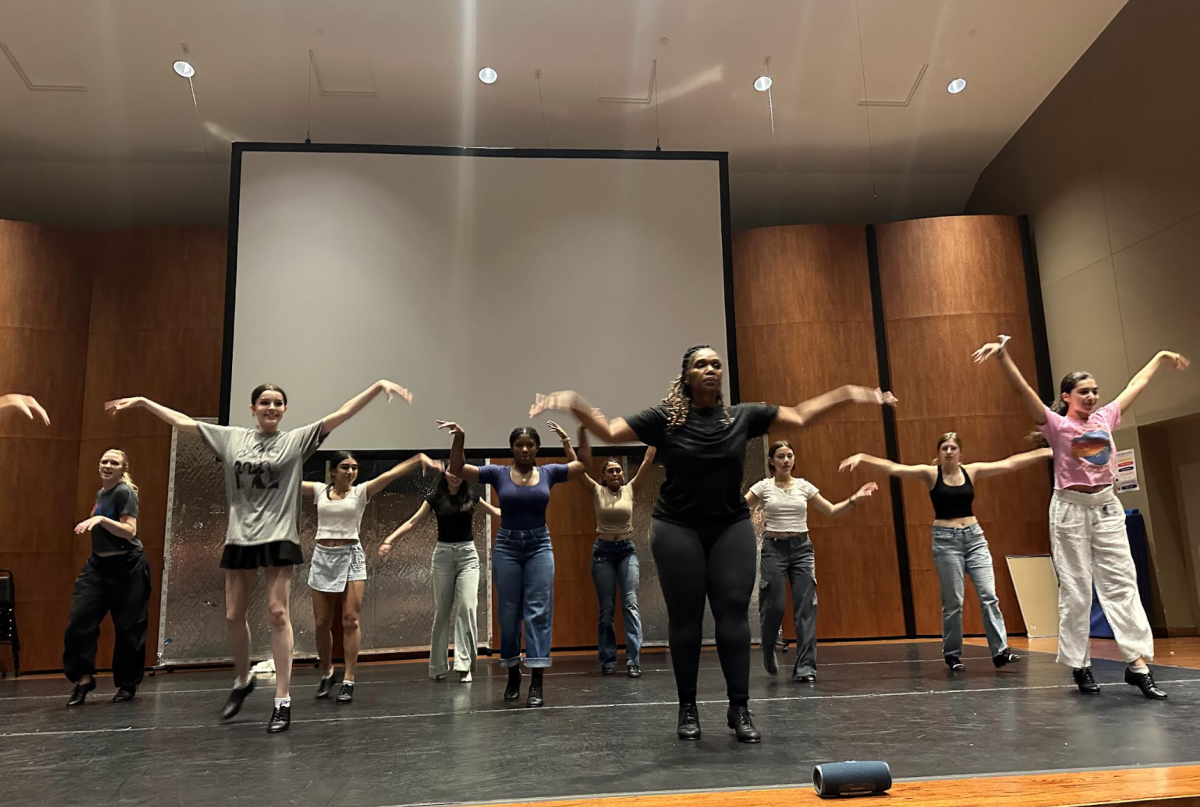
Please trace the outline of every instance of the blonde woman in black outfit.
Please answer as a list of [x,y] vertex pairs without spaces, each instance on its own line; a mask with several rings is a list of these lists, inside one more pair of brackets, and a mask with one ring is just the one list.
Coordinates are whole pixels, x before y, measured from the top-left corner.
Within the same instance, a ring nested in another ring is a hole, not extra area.
[[627,418],[606,419],[576,392],[568,391],[538,395],[530,416],[552,409],[570,410],[590,432],[609,443],[640,441],[657,448],[657,456],[667,473],[652,519],[652,549],[669,616],[669,641],[680,703],[677,733],[682,740],[698,740],[701,734],[696,699],[705,600],[709,601],[715,619],[717,647],[729,698],[727,722],[741,742],[758,743],[761,738],[748,709],[750,652],[749,602],[755,580],[757,553],[755,533],[741,488],[747,441],[767,433],[772,425],[803,427],[828,410],[845,402],[889,404],[896,400],[887,392],[848,385],[792,407],[761,404],[724,405],[721,385],[724,362],[707,344],[687,349],[679,372],[662,404]]

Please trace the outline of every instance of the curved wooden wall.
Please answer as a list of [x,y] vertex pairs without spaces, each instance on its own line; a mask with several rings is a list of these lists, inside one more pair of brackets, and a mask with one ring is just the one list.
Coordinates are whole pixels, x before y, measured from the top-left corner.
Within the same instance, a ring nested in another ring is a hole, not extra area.
[[[793,404],[848,383],[876,386],[879,378],[865,235],[863,227],[813,225],[764,228],[736,233],[733,241],[737,352],[741,400]],[[810,510],[809,526],[816,553],[819,600],[818,633],[823,639],[898,636],[905,633],[896,545],[889,491],[885,483],[877,494],[841,518],[832,519]],[[870,478],[865,474],[839,475],[838,461],[857,451],[886,455],[881,409],[875,407],[846,405],[805,430],[775,428],[769,438],[790,440],[797,454],[796,474],[813,482],[827,499],[836,503]],[[786,636],[793,635],[789,617],[784,618]]]
[[[983,216],[928,219],[880,225],[876,228],[879,271],[893,391],[901,404],[894,410],[901,463],[931,462],[940,434],[957,430],[963,441],[963,456],[967,462],[999,459],[1032,448],[1023,437],[1033,426],[996,365],[975,366],[970,353],[1002,332],[1012,336],[1011,354],[1027,378],[1036,384],[1033,344],[1018,220],[1012,217]],[[1049,553],[1046,515],[1051,487],[1046,469],[1040,466],[984,480],[977,486],[975,510],[991,546],[1001,605],[1010,633],[1025,631],[1004,555]],[[940,635],[940,594],[930,548],[931,503],[925,486],[906,481],[903,497],[917,633]],[[964,629],[970,633],[982,633],[978,602],[968,581]]]

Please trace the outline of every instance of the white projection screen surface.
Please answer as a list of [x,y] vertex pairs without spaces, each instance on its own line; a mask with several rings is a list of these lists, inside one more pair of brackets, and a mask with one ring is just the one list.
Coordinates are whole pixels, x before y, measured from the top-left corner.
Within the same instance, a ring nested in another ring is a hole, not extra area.
[[[690,344],[711,343],[728,362],[722,171],[724,154],[700,154],[670,159],[496,151],[325,151],[241,143],[235,148],[233,226],[237,225],[232,327],[227,310],[225,371],[228,423],[253,426],[248,395],[261,382],[280,384],[290,397],[284,427],[299,427],[326,415],[379,378],[394,380],[412,391],[414,403],[376,401],[329,437],[323,448],[402,450],[446,447],[449,438],[436,430],[436,418],[461,422],[470,447],[505,448],[512,428],[530,423],[527,412],[536,392],[575,388],[610,416],[629,414],[660,401]],[[558,445],[541,418],[534,422],[548,447]],[[560,413],[569,432],[576,423]]]

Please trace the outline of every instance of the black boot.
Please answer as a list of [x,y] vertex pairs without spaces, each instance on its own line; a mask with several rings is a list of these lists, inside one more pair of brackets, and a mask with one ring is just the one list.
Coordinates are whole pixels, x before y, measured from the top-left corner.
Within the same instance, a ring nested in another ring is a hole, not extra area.
[[83,705],[88,694],[96,688],[95,677],[88,675],[86,681],[82,680],[76,684],[70,697],[66,705],[72,707]]
[[961,661],[960,657],[957,655],[945,655],[944,660],[950,670],[955,672],[964,671],[965,668]]
[[734,706],[730,705],[727,714],[728,725],[735,733],[739,742],[748,743],[759,743],[761,739],[761,734],[754,726],[752,722],[752,714],[747,705]]
[[1101,691],[1092,674],[1092,669],[1089,665],[1088,667],[1072,670],[1073,677],[1078,687],[1080,692],[1088,694],[1097,694]]
[[513,701],[518,699],[520,694],[521,673],[518,666],[513,666],[508,669],[508,682],[504,694],[504,701]]
[[244,687],[232,689],[222,711],[222,718],[227,720],[232,718],[239,712],[246,697],[254,690],[256,683],[255,677],[252,674],[249,681]]
[[268,733],[279,733],[287,730],[290,726],[290,705],[283,705],[274,707],[268,727]]
[[992,658],[995,668],[1000,668],[1006,665],[1020,660],[1020,656],[1012,652],[1010,648],[1006,648]]
[[1124,674],[1124,679],[1127,684],[1133,685],[1138,687],[1146,698],[1158,700],[1164,700],[1168,698],[1167,694],[1157,686],[1150,672],[1144,673],[1138,673],[1127,667]]
[[136,696],[136,687],[133,686],[119,688],[112,698],[112,702],[117,703],[126,702],[134,700]]
[[530,685],[527,698],[527,707],[540,707],[544,704],[543,689],[543,674],[541,669],[535,669],[532,673]]
[[683,740],[692,741],[699,740],[701,736],[701,730],[696,702],[680,703],[677,730],[678,737]]

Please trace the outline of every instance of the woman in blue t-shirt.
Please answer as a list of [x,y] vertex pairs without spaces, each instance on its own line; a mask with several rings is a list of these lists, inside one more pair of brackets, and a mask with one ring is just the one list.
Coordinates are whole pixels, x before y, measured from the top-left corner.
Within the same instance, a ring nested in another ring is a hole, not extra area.
[[496,586],[502,667],[508,668],[508,683],[504,693],[505,701],[517,700],[520,694],[521,630],[524,621],[525,651],[524,665],[532,671],[527,703],[532,707],[543,706],[543,670],[551,664],[550,649],[552,634],[554,557],[545,515],[552,485],[582,476],[585,466],[577,459],[566,432],[553,421],[547,424],[561,439],[568,463],[537,466],[536,457],[541,441],[536,429],[527,426],[514,429],[509,438],[514,464],[476,466],[465,464],[464,448],[465,434],[457,423],[438,420],[439,428],[447,429],[453,436],[448,472],[470,483],[480,482],[491,485],[497,494],[502,514],[492,558],[493,573]]

